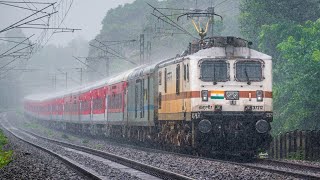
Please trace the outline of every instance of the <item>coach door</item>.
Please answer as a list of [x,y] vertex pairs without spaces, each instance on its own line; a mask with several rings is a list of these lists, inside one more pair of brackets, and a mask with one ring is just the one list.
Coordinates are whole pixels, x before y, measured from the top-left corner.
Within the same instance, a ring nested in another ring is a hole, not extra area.
[[109,102],[108,102],[110,98],[109,95],[109,88],[107,87],[105,87],[105,110],[104,119],[108,124],[108,110]]

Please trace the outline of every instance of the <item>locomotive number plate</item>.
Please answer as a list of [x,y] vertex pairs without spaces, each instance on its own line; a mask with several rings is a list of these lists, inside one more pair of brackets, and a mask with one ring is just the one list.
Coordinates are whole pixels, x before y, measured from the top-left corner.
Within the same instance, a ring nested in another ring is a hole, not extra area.
[[192,112],[191,115],[192,120],[197,119],[199,119],[201,115],[200,116],[200,112]]

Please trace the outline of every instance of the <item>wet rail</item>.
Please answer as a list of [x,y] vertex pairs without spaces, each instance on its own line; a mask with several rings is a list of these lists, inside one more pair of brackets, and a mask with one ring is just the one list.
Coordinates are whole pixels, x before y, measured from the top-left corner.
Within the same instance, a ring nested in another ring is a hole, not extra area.
[[194,179],[180,174],[179,174],[169,171],[152,166],[135,161],[127,158],[123,157],[110,153],[86,147],[73,144],[60,141],[49,138],[43,137],[31,132],[25,130],[21,130],[24,132],[41,139],[57,144],[61,146],[69,148],[80,151],[100,157],[123,165],[140,171],[151,175],[162,179],[166,179],[185,180],[192,180]]
[[98,180],[102,180],[103,178],[99,175],[91,170],[86,168],[83,166],[68,158],[58,154],[45,147],[43,147],[32,142],[27,140],[13,132],[13,128],[9,128],[4,126],[1,124],[0,126],[2,126],[4,131],[6,131],[11,134],[18,139],[25,143],[30,145],[47,153],[60,160],[74,169],[80,173],[78,174],[82,174],[90,178],[91,179]]
[[[166,153],[173,154],[185,157],[194,158],[200,158],[205,160],[214,161],[219,161],[217,162],[232,164],[262,171],[266,171],[268,172],[281,174],[295,177],[299,178],[316,179],[320,179],[320,167],[315,166],[313,165],[309,165],[293,163],[269,159],[254,159],[253,162],[248,163],[246,162],[239,162],[231,160],[225,160],[202,157],[192,155],[166,151],[161,150],[135,146],[131,145],[126,145],[120,144],[127,147],[135,148],[147,151]],[[151,167],[148,165],[142,164],[142,170],[140,163],[135,161],[130,160],[126,158],[116,156],[116,155],[85,147],[75,145],[55,140],[42,137],[38,135],[28,131],[23,131],[37,137],[41,138],[64,145],[68,145],[72,148],[78,148],[93,154],[104,157],[108,156],[115,161],[119,161],[129,166],[132,165],[132,167],[141,167],[136,169],[138,169],[144,172],[148,172],[153,175],[165,179],[191,179],[191,178],[183,176],[157,168],[153,169],[155,167]]]

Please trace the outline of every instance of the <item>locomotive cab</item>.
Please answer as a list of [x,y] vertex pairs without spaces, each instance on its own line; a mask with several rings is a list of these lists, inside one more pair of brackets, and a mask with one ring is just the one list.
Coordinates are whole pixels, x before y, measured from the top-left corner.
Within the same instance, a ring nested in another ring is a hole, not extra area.
[[191,59],[197,59],[194,61],[190,60],[191,66],[195,68],[190,75],[192,79],[191,91],[200,91],[200,98],[194,98],[190,101],[192,110],[191,117],[196,132],[194,136],[194,146],[205,152],[222,152],[239,155],[248,154],[256,154],[258,150],[266,150],[271,142],[270,130],[271,130],[270,122],[272,122],[272,61],[270,56],[251,49],[248,42],[240,38],[228,37],[215,38],[209,43],[210,47],[200,50],[192,55]]

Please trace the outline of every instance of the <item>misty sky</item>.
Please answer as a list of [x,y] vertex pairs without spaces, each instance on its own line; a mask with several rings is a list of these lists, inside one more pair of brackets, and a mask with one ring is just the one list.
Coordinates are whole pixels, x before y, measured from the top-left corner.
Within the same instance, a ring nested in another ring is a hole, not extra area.
[[[88,41],[94,38],[99,32],[101,28],[101,23],[108,10],[111,8],[114,8],[121,4],[130,3],[135,0],[74,0],[73,6],[68,15],[65,21],[66,26],[72,28],[79,28],[83,30],[72,33],[61,33],[55,34],[52,38],[49,43],[64,46],[73,39],[80,37]],[[25,10],[12,7],[5,6],[0,4],[0,30],[10,25],[26,16],[31,14],[31,12]],[[27,30],[22,30],[27,34],[34,33]],[[37,2],[45,2],[43,1],[51,2],[55,1],[42,0]],[[42,31],[34,30],[38,33]],[[0,37],[4,35],[0,33]]]

